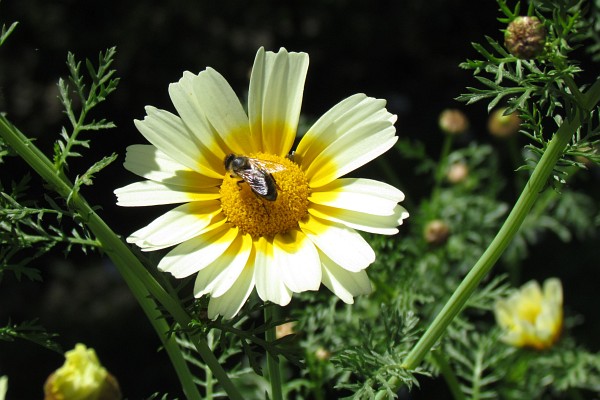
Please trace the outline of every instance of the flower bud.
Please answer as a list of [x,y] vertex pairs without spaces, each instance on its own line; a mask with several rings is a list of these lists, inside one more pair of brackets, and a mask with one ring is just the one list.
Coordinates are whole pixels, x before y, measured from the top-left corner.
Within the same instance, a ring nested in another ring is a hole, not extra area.
[[546,30],[542,23],[537,17],[519,16],[510,22],[505,32],[505,46],[511,54],[520,59],[531,59],[540,55],[544,48],[546,37]]
[[517,133],[520,127],[521,121],[520,117],[515,113],[504,115],[506,108],[504,107],[496,110],[491,113],[488,120],[488,129],[491,134],[499,138],[507,138]]
[[65,353],[65,363],[48,377],[44,386],[45,400],[117,400],[122,398],[118,382],[100,363],[93,349],[88,349],[84,344],[77,344],[74,349]]
[[465,114],[461,111],[457,109],[446,109],[440,114],[438,122],[441,130],[445,133],[451,135],[459,135],[465,133],[469,127],[469,121]]
[[469,174],[469,170],[465,162],[460,161],[452,164],[449,168],[446,177],[449,182],[453,184],[457,184],[466,180]]
[[327,350],[322,347],[319,347],[315,352],[315,356],[318,360],[323,361],[327,361],[331,357],[331,353]]
[[440,245],[446,242],[450,234],[450,230],[448,226],[444,221],[440,220],[433,220],[428,222],[424,230],[424,238],[427,243],[434,245]]
[[539,350],[550,348],[559,339],[563,322],[563,297],[561,281],[555,278],[545,280],[542,290],[536,281],[529,281],[516,292],[506,299],[497,300],[494,310],[497,322],[503,332],[501,340],[516,347],[529,347]]
[[294,330],[295,322],[291,321],[293,322],[287,322],[277,326],[276,327],[275,329],[276,339],[279,339],[292,334],[296,332]]

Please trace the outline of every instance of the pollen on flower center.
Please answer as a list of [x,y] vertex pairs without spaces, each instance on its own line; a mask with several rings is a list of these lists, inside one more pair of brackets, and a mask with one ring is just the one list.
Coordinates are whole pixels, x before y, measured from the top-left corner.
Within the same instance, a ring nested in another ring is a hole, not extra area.
[[271,171],[264,169],[274,177],[277,189],[277,198],[273,201],[268,200],[253,192],[247,182],[237,176],[227,173],[224,178],[220,189],[222,209],[229,222],[237,227],[245,234],[250,234],[253,238],[264,237],[272,237],[276,234],[285,232],[298,227],[298,221],[307,216],[308,204],[308,198],[310,191],[307,180],[301,168],[290,159],[276,155],[263,153],[257,153],[244,156],[280,166],[275,170]]

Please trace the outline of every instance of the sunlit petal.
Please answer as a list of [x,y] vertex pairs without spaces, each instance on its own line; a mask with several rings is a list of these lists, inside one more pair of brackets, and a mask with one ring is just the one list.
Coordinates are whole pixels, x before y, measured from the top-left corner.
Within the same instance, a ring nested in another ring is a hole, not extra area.
[[255,279],[257,292],[260,298],[265,301],[270,301],[282,306],[288,304],[291,300],[291,292],[284,283],[281,270],[285,266],[275,263],[273,246],[273,242],[261,236],[255,243],[256,256],[254,261]]
[[343,268],[349,271],[357,272],[366,268],[375,260],[375,253],[368,243],[356,231],[341,224],[324,220],[310,215],[305,221],[299,221],[300,228],[321,252],[325,253],[328,257]]
[[305,234],[297,230],[292,230],[288,232],[276,235],[273,241],[274,259],[273,264],[281,266],[281,272],[282,278],[286,286],[293,292],[297,293],[309,290],[318,290],[321,280],[321,272],[319,255],[314,245]]
[[221,212],[220,202],[216,200],[210,200],[212,201],[188,203],[180,206],[164,214],[145,227],[133,233],[127,238],[127,242],[136,244],[145,251],[152,251],[172,246],[181,243],[198,235],[209,225],[215,216]]
[[221,225],[219,228],[210,230],[179,245],[169,252],[159,263],[158,270],[171,273],[175,278],[184,278],[206,267],[225,253],[239,233],[237,229],[226,225]]

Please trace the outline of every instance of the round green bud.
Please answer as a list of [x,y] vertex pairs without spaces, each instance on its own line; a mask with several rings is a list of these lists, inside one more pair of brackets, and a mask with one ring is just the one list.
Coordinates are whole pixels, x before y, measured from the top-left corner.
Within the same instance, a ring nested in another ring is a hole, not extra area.
[[505,46],[511,54],[520,59],[531,59],[540,55],[544,48],[546,37],[546,30],[543,24],[537,17],[519,16],[514,19],[508,26],[505,32]]

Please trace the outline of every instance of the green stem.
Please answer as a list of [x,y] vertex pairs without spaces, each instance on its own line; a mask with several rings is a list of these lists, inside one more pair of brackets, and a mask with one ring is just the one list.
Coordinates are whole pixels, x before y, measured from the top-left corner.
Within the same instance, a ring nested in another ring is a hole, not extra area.
[[[448,156],[451,150],[453,141],[453,135],[449,134],[444,134],[444,141],[438,162],[434,177],[435,180],[433,189],[432,190],[431,202],[433,206],[432,209],[435,213],[439,208],[439,201],[442,183],[447,170],[447,162]],[[436,218],[436,216],[429,216],[432,218]]]
[[461,310],[468,299],[481,281],[487,274],[517,233],[520,226],[540,194],[547,184],[554,167],[570,140],[574,132],[582,122],[581,117],[566,120],[552,139],[507,219],[492,242],[475,265],[464,279],[422,337],[406,358],[403,365],[408,369],[414,369],[444,332],[447,327]]
[[435,363],[440,370],[440,372],[447,384],[449,388],[453,398],[456,400],[466,400],[466,398],[460,387],[460,384],[449,363],[445,356],[441,352],[440,350],[436,350],[431,352]]
[[[279,357],[270,353],[267,353],[267,366],[269,373],[269,378],[271,386],[271,400],[283,400],[281,375]],[[265,323],[269,324],[273,322],[276,315],[276,310],[274,310],[275,306],[264,306],[264,315]],[[276,327],[273,326],[265,331],[265,340],[270,343],[276,340]]]
[[[547,184],[554,167],[577,128],[582,124],[582,118],[578,113],[575,118],[566,119],[552,139],[508,217],[496,236],[476,264],[463,280],[404,361],[403,367],[413,371],[421,362],[426,355],[443,334],[448,326],[462,309],[471,295],[496,262],[517,233],[519,228],[543,189]],[[382,399],[387,394],[386,390],[381,390],[376,394],[376,399]],[[388,383],[392,387],[396,387],[401,383],[393,377]]]
[[[200,400],[200,395],[174,336],[168,334],[170,328],[160,314],[155,298],[169,313],[181,327],[186,328],[192,320],[176,299],[170,296],[152,276],[122,240],[115,234],[78,193],[72,194],[73,185],[50,161],[36,146],[7,120],[4,116],[0,115],[0,136],[64,199],[70,199],[69,206],[77,212],[96,237],[102,248],[111,259],[129,287],[162,341],[179,378],[187,398]],[[205,339],[197,334],[191,334],[190,339],[194,344],[200,356],[213,372],[231,399],[241,400],[242,396],[233,384],[209,347]]]

